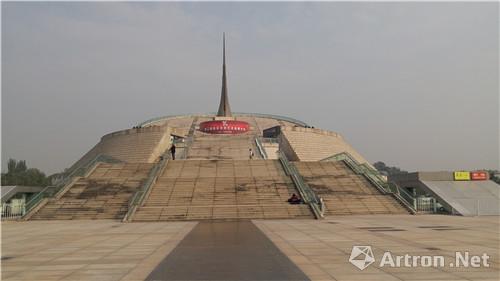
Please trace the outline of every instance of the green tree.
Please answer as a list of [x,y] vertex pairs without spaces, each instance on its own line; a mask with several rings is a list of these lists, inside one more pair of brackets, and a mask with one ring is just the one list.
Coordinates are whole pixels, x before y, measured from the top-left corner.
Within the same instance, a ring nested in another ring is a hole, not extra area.
[[376,162],[373,165],[377,170],[386,174],[390,176],[390,175],[394,175],[408,173],[407,171],[403,170],[398,167],[392,166],[387,166],[384,162],[380,161]]
[[17,161],[14,159],[9,159],[7,166],[8,169],[7,173],[1,174],[1,185],[15,185],[38,186],[47,186],[50,182],[44,173],[39,170],[35,168],[28,168],[25,160]]
[[21,160],[17,162],[15,169],[15,173],[20,174],[26,171],[27,169],[26,161],[25,160]]
[[8,173],[11,174],[15,173],[16,165],[17,165],[17,161],[13,159],[9,159],[8,162],[7,167],[8,165]]

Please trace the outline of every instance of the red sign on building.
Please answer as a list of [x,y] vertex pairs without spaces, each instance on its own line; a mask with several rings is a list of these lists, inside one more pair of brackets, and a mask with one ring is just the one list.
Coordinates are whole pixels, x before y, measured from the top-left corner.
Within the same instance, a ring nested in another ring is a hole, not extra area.
[[247,122],[234,120],[216,120],[212,121],[208,121],[200,123],[200,131],[207,133],[214,134],[238,134],[247,132],[249,129],[249,125]]
[[475,171],[470,173],[471,179],[472,180],[488,180],[489,178],[488,173],[484,171]]

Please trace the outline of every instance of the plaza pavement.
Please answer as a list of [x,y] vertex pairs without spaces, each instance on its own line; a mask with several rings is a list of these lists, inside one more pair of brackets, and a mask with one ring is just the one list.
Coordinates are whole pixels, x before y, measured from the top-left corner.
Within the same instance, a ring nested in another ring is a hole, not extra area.
[[[470,217],[431,215],[367,215],[363,216],[340,216],[321,221],[303,220],[253,221],[274,243],[282,251],[312,280],[366,280],[370,281],[415,280],[471,280],[496,281],[500,280],[499,264],[500,226],[498,216],[488,217]],[[389,251],[396,255],[442,255],[448,257],[444,268],[394,268],[386,267],[378,268],[379,261],[385,251]],[[481,255],[486,252],[490,257],[490,268],[451,268],[447,266],[450,261],[455,261],[455,251],[469,251],[471,255]],[[353,245],[371,246],[377,261],[362,271],[348,262]]]
[[[469,280],[500,280],[499,246],[500,242],[499,217],[466,217],[431,215],[423,216],[397,215],[371,215],[367,216],[340,216],[320,221],[310,220],[253,220],[254,224],[291,260],[312,280]],[[27,280],[31,281],[66,280],[93,280],[97,281],[120,280],[144,280],[198,223],[192,222],[121,223],[116,221],[48,221],[2,222],[2,280]],[[378,267],[378,261],[385,250],[397,254],[454,256],[455,251],[467,251],[475,255],[488,254],[490,267],[470,268],[402,268]],[[362,271],[347,262],[353,245],[371,245],[377,261]]]
[[122,223],[117,221],[89,220],[71,221],[35,221],[2,223],[2,273],[1,280],[47,281],[51,280],[87,280],[104,281],[125,280],[129,281],[144,280],[147,276],[156,266],[183,238],[197,224],[193,222],[180,222],[130,223]]

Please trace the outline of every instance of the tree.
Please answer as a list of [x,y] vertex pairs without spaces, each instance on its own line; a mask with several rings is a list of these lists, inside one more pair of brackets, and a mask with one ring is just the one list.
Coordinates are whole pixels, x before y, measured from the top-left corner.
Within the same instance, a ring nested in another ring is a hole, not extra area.
[[15,172],[18,174],[20,174],[26,171],[27,169],[26,161],[25,160],[22,160],[18,161],[15,168]]
[[17,163],[17,161],[13,159],[9,159],[8,162],[7,167],[8,165],[8,174],[14,174],[15,172],[16,167]]
[[408,173],[407,171],[403,170],[398,167],[392,166],[387,166],[384,162],[380,161],[378,161],[373,164],[373,165],[378,171],[388,175],[388,176],[400,174],[404,174]]
[[44,173],[35,168],[30,168],[25,171],[22,178],[23,182],[23,185],[25,185],[46,186],[48,182],[46,177]]
[[25,160],[17,161],[14,159],[9,159],[7,164],[8,168],[8,172],[1,175],[1,185],[15,185],[38,186],[47,186],[50,182],[43,172],[35,168],[28,168]]

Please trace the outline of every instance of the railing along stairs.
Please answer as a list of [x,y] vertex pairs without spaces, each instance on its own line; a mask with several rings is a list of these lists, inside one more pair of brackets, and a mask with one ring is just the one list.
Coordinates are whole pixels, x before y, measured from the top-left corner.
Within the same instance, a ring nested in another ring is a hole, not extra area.
[[411,205],[416,212],[421,213],[438,213],[437,201],[434,197],[430,196],[422,196],[416,197],[411,194],[403,188],[400,187],[397,183],[393,182],[387,182],[388,187],[391,191],[391,192],[399,194],[406,202]]
[[383,194],[389,194],[394,197],[400,202],[413,214],[417,213],[416,204],[415,198],[406,191],[397,185],[393,183],[389,183],[381,176],[379,172],[366,163],[360,164],[350,153],[346,152],[342,152],[329,157],[325,158],[319,161],[342,161],[356,173],[361,175],[365,177],[371,183]]
[[[147,178],[144,182],[141,187],[134,195],[130,200],[128,206],[128,212],[124,217],[122,221],[124,222],[128,222],[132,221],[137,209],[143,205],[150,192],[157,181],[159,176],[162,175],[169,161],[171,160],[170,147],[161,155],[160,159],[152,168],[149,173]],[[187,153],[187,147],[192,143],[187,143],[183,153]],[[187,154],[183,154],[183,158],[186,158]]]
[[31,215],[31,212],[45,199],[53,198],[57,198],[69,185],[72,185],[75,180],[80,177],[85,177],[89,175],[95,168],[99,163],[120,163],[123,162],[110,156],[102,154],[100,154],[92,159],[84,163],[66,175],[55,185],[48,186],[43,189],[29,200],[26,204],[25,208],[25,212],[23,216],[26,219],[27,216]]
[[268,156],[266,151],[265,150],[259,137],[256,137],[255,140],[256,146],[259,152],[263,159],[268,159]]
[[315,193],[304,180],[294,165],[290,162],[286,156],[282,151],[278,151],[278,157],[284,169],[286,174],[291,177],[298,191],[300,196],[304,202],[310,206],[316,218],[316,219],[324,218],[325,206],[323,200],[319,197]]
[[199,118],[198,117],[194,117],[189,130],[188,133],[187,137],[184,140],[183,144],[184,148],[183,147],[183,152],[182,156],[178,157],[176,156],[177,159],[187,159],[189,151],[194,141],[194,136]]

